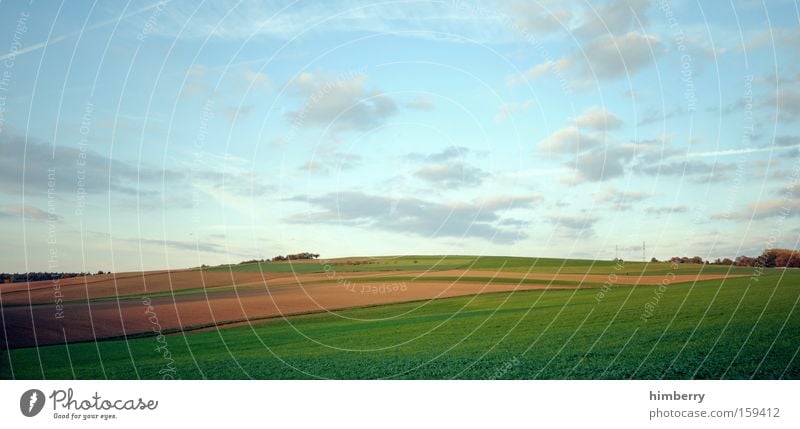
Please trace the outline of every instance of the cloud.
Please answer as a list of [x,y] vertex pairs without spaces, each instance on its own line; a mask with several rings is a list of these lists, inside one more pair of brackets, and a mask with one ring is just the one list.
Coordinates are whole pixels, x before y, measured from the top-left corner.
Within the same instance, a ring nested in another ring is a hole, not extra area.
[[226,153],[208,152],[194,152],[189,156],[184,157],[189,160],[182,165],[189,173],[186,178],[189,185],[193,185],[204,189],[242,197],[264,196],[274,192],[275,186],[266,183],[260,173],[256,171],[252,160]]
[[431,100],[424,96],[419,96],[414,99],[406,103],[404,106],[410,109],[417,110],[426,111],[433,110],[435,106]]
[[431,184],[444,189],[456,189],[466,187],[474,187],[480,185],[489,174],[481,169],[459,162],[450,162],[452,163],[429,165],[423,166],[414,173],[415,176]]
[[654,54],[658,54],[663,51],[663,47],[659,39],[652,35],[645,35],[635,32],[631,32],[620,36],[605,36],[589,44],[584,51],[587,60],[584,76],[595,76],[601,80],[609,80],[634,75],[644,68],[652,63]]
[[650,198],[651,195],[647,193],[634,191],[621,191],[613,187],[609,187],[594,196],[595,201],[601,205],[605,205],[614,210],[627,210],[632,208],[631,203],[638,203]]
[[773,143],[777,146],[785,147],[786,146],[795,146],[800,145],[800,136],[788,135],[782,135],[780,136],[776,136]]
[[426,154],[418,152],[412,152],[405,155],[404,158],[410,161],[421,161],[431,163],[440,163],[455,160],[463,160],[468,155],[473,152],[468,148],[463,146],[454,146],[449,146],[438,152],[430,154]]
[[236,107],[228,107],[224,108],[223,113],[224,115],[230,122],[243,121],[255,110],[255,106],[251,105],[243,105]]
[[583,39],[588,39],[607,34],[617,34],[626,32],[646,26],[648,22],[646,12],[651,3],[646,0],[619,0],[608,2],[598,7],[574,7],[577,5],[570,4],[572,10],[564,6],[565,2],[551,1],[536,1],[516,0],[501,3],[513,21],[517,30],[525,35],[545,35],[560,31],[567,31]]
[[796,217],[800,216],[800,200],[787,198],[776,199],[761,201],[748,204],[745,209],[738,211],[726,213],[719,213],[712,216],[712,219],[719,220],[758,220],[775,217]]
[[213,91],[211,86],[207,80],[207,68],[202,64],[192,64],[187,70],[184,84],[180,92],[180,98],[187,98]]
[[737,170],[736,164],[728,163],[716,163],[712,164],[696,160],[673,161],[660,160],[653,163],[644,163],[636,167],[637,172],[641,174],[653,176],[676,176],[685,177],[696,183],[714,183],[727,180],[727,173]]
[[594,236],[594,232],[593,228],[594,224],[600,220],[598,217],[590,216],[568,216],[560,215],[558,216],[550,216],[548,219],[563,235],[574,238],[582,237],[584,238]]
[[602,139],[590,134],[582,133],[579,128],[572,126],[555,131],[549,136],[539,142],[538,149],[543,152],[561,154],[567,154],[579,152],[588,149],[599,146],[604,143]]
[[762,102],[762,106],[773,109],[777,109],[777,113],[781,119],[788,120],[800,119],[800,89],[782,87]]
[[[586,150],[578,151],[565,165],[572,174],[562,179],[562,183],[571,184],[579,184],[587,182],[600,182],[621,176],[629,172],[647,175],[656,175],[659,168],[663,170],[660,174],[673,175],[682,171],[685,163],[688,173],[709,173],[709,167],[701,161],[669,162],[668,159],[678,156],[685,156],[684,152],[674,150],[664,147],[667,136],[657,138],[640,140],[636,142],[621,143],[606,136],[603,146],[597,145]],[[716,164],[717,172],[729,171],[733,165],[727,164]]]
[[604,130],[617,129],[621,127],[622,121],[619,117],[605,109],[595,106],[587,109],[579,116],[573,120],[573,124],[578,127],[584,128],[588,128],[596,130]]
[[636,30],[649,24],[646,12],[652,2],[647,0],[615,0],[595,8],[591,7],[584,11],[582,23],[572,31],[578,36],[585,39],[609,34],[622,34],[631,30]]
[[[323,152],[318,154],[317,158],[309,160],[299,167],[300,170],[310,173],[316,173],[327,174],[333,171],[342,171],[354,169],[362,164],[362,156],[351,152],[342,152],[334,150],[323,150]],[[326,162],[321,161],[326,159]]]
[[47,191],[52,180],[51,174],[55,176],[55,185],[57,189],[75,189],[78,177],[82,178],[82,188],[86,193],[117,192],[127,194],[147,192],[148,186],[168,182],[173,183],[185,176],[176,170],[161,169],[143,165],[139,166],[119,160],[110,159],[91,150],[85,150],[59,145],[55,146],[3,133],[0,137],[0,193],[21,194],[23,187],[28,191]]
[[625,167],[632,157],[632,152],[623,147],[619,148],[609,147],[611,148],[599,148],[577,155],[574,160],[566,165],[572,168],[573,174],[569,177],[562,180],[563,183],[572,184],[578,184],[588,182],[599,182],[622,176],[625,171]]
[[155,239],[140,237],[115,237],[106,232],[92,231],[84,231],[85,235],[94,237],[96,239],[103,239],[112,242],[122,242],[134,245],[142,245],[160,248],[170,248],[185,251],[193,251],[205,253],[212,253],[230,255],[242,255],[231,251],[225,246],[209,242],[172,240],[166,239]]
[[797,156],[796,154],[796,150],[800,145],[796,146],[767,145],[769,146],[753,147],[749,147],[737,149],[727,149],[704,152],[695,152],[685,153],[685,158],[717,158],[725,156],[740,155],[744,154],[774,152],[780,151],[783,159]]
[[512,19],[518,30],[524,34],[545,34],[554,32],[560,30],[566,26],[572,17],[572,13],[568,10],[560,7],[561,3],[554,1],[541,1],[513,0],[499,3],[505,8],[507,15]]
[[250,87],[255,88],[267,88],[271,87],[271,81],[265,73],[261,72],[256,72],[249,69],[245,69],[243,73],[243,79]]
[[628,168],[643,162],[652,162],[653,158],[658,159],[666,155],[661,148],[662,141],[658,139],[649,140],[638,143],[621,143],[611,138],[606,133],[601,136],[594,134],[583,134],[578,127],[572,126],[558,130],[538,143],[539,152],[555,154],[573,154],[572,159],[564,164],[570,174],[560,181],[566,184],[579,184],[587,182],[599,182],[622,176]]
[[592,227],[600,218],[589,216],[552,216],[549,218],[551,222],[560,226],[572,229],[584,229],[588,227]]
[[504,218],[497,222],[498,226],[507,226],[512,227],[521,228],[529,226],[532,222],[526,220],[522,220],[513,218]]
[[291,223],[308,224],[331,224],[344,225],[371,230],[377,229],[431,238],[436,237],[471,237],[507,244],[516,242],[527,237],[524,232],[500,227],[501,213],[511,209],[530,208],[542,199],[537,195],[511,196],[502,196],[480,201],[448,203],[425,200],[414,197],[392,198],[356,192],[329,193],[318,197],[299,196],[289,199],[292,201],[306,203],[317,209],[317,211],[299,213],[286,221]]
[[798,198],[800,195],[800,182],[790,182],[790,184],[783,187],[776,191],[776,194],[789,198]]
[[51,214],[46,211],[34,206],[18,204],[8,205],[0,206],[0,218],[10,217],[29,220],[44,221],[51,221],[60,222],[64,219],[62,217],[54,213]]
[[524,72],[522,76],[511,77],[507,80],[511,85],[521,83],[527,80],[534,80],[551,71],[557,75],[565,74],[569,76],[574,87],[588,87],[596,81],[607,81],[634,76],[647,67],[654,63],[654,59],[661,55],[664,51],[664,47],[658,37],[634,32],[630,32],[622,35],[606,35],[586,43],[580,51],[556,60],[549,60],[536,66]]
[[[152,35],[169,40],[177,39],[195,41],[219,40],[237,42],[255,42],[266,39],[286,41],[295,41],[302,38],[325,37],[336,37],[340,34],[392,34],[398,37],[411,37],[427,39],[443,38],[443,34],[453,35],[450,39],[464,38],[478,43],[509,42],[513,35],[509,30],[500,28],[501,17],[475,13],[474,7],[463,2],[420,2],[412,6],[400,3],[320,2],[288,2],[255,0],[221,0],[197,4],[178,2],[163,10],[158,19],[158,25],[152,27]],[[148,17],[144,15],[130,20],[132,26],[138,29],[146,24]]]
[[684,213],[688,212],[688,207],[684,205],[679,205],[677,206],[655,207],[646,207],[644,211],[649,215],[655,216],[659,216],[665,214],[680,213]]
[[312,173],[319,172],[327,172],[328,168],[322,163],[316,160],[310,160],[300,165],[299,170]]
[[93,30],[126,21],[135,17],[147,11],[158,8],[161,8],[172,0],[164,0],[155,2],[139,9],[132,11],[122,16],[116,17],[93,24],[80,30],[65,34],[49,36],[46,41],[37,43],[15,51],[0,55],[0,61],[18,57],[28,53],[34,52],[76,36],[83,35]]
[[793,26],[791,27],[769,26],[768,28],[754,34],[747,35],[744,45],[739,45],[738,51],[741,52],[745,51],[749,52],[764,47],[771,49],[782,48],[788,48],[797,51],[797,41],[800,36],[800,27]]
[[533,67],[525,71],[520,75],[512,75],[507,78],[507,84],[510,86],[514,86],[522,84],[528,81],[536,80],[548,73],[551,73],[556,76],[560,76],[571,68],[574,64],[573,60],[569,57],[565,57],[557,60],[548,60]]
[[212,242],[199,242],[157,239],[135,238],[133,239],[123,239],[124,241],[132,243],[139,243],[162,248],[166,247],[178,250],[184,250],[208,253],[224,254],[229,255],[233,253],[225,247]]
[[501,105],[497,113],[494,118],[496,123],[500,123],[504,122],[509,118],[515,114],[525,112],[533,105],[534,100],[530,99],[522,102],[516,103],[508,103]]
[[418,152],[410,152],[403,157],[407,160],[424,164],[411,173],[416,177],[430,184],[442,189],[457,189],[469,186],[474,187],[479,185],[490,175],[486,171],[468,164],[465,158],[475,153],[468,148],[454,145],[445,148],[438,152],[426,154]]
[[366,89],[366,77],[362,75],[355,75],[348,79],[334,79],[323,77],[309,73],[302,73],[288,85],[304,98],[299,109],[289,112],[285,115],[295,126],[302,127],[311,126],[329,128],[333,133],[356,130],[365,131],[370,130],[382,124],[398,110],[395,102],[389,97],[374,89]]

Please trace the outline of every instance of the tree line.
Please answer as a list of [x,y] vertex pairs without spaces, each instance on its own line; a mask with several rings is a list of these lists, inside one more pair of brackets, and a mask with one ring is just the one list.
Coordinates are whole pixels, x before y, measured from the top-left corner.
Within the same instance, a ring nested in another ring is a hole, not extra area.
[[[688,257],[672,257],[667,262],[674,263],[682,263],[703,264],[748,267],[783,268],[800,268],[800,252],[788,249],[765,249],[761,255],[755,257],[747,256],[739,256],[734,259],[726,258],[718,258],[712,261],[703,260],[700,256]],[[652,258],[650,262],[659,262],[656,258]]]
[[320,258],[320,254],[313,253],[307,252],[301,252],[301,253],[282,255],[278,255],[269,259],[253,259],[242,261],[238,264],[245,264],[265,262],[277,262],[295,260],[308,260]]
[[[94,275],[91,273],[85,273],[49,272],[29,272],[27,273],[0,273],[0,283],[34,282],[35,281],[53,280],[84,276]],[[98,271],[95,275],[107,274],[105,271]]]

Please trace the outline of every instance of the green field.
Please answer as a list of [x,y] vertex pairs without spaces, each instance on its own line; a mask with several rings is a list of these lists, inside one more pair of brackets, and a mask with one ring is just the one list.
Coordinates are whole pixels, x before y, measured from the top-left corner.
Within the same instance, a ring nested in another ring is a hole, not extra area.
[[[511,292],[378,306],[202,332],[166,336],[166,346],[171,358],[166,360],[155,337],[10,350],[0,353],[0,378],[95,379],[142,379],[161,378],[159,371],[175,367],[174,378],[242,379],[336,378],[353,379],[396,378],[433,379],[467,378],[540,379],[719,379],[800,379],[800,270],[765,270],[761,275],[667,286],[661,295],[654,286],[615,286],[601,298],[597,289]],[[451,257],[445,258],[415,257],[379,258],[375,264],[341,265],[360,270],[415,267],[493,268],[571,272],[614,272],[614,263],[547,259]],[[625,263],[624,271],[654,274],[670,269],[669,264]],[[698,272],[727,272],[728,268],[685,265],[675,272],[679,274]],[[259,270],[280,264],[264,263],[214,268]],[[739,273],[754,273],[747,268],[733,270]]]
[[[268,262],[226,265],[204,268],[204,271],[216,272],[221,271],[279,273],[322,273],[331,270],[339,272],[431,270],[436,271],[457,269],[496,270],[514,272],[558,272],[568,274],[606,274],[613,273],[631,275],[656,275],[674,271],[672,265],[666,262],[652,263],[625,261],[619,270],[617,263],[613,261],[495,256],[441,256],[419,255],[421,256],[364,257],[362,261],[350,263],[335,259],[330,261],[323,260],[291,262]],[[735,274],[750,274],[753,268],[695,264],[680,264],[680,274],[695,274],[700,272],[708,274],[726,273]]]

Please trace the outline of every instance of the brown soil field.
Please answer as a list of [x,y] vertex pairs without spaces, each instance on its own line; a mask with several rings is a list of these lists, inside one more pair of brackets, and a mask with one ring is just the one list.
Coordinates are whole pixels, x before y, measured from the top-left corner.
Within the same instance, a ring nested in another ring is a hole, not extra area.
[[[416,272],[398,271],[337,273],[336,280],[363,277],[420,277],[416,280],[403,282],[332,282],[327,274],[292,275],[269,273],[237,273],[189,271],[132,273],[114,276],[95,276],[62,280],[59,286],[65,302],[61,310],[54,303],[55,290],[51,281],[0,285],[0,347],[13,348],[120,337],[194,330],[218,325],[227,326],[270,318],[408,301],[418,301],[421,307],[430,299],[495,292],[519,290],[586,288],[591,286],[547,285],[550,280],[602,283],[608,280],[608,275],[532,274],[471,270],[449,270],[445,271]],[[236,289],[171,296],[87,302],[87,298],[153,294],[202,287],[207,288],[236,285]],[[435,277],[461,277],[472,277],[541,280],[541,283],[488,283],[484,281],[437,281]],[[618,276],[615,283],[629,285],[659,285],[665,276]],[[672,283],[724,278],[724,275],[680,275],[672,279]]]
[[61,292],[63,301],[71,301],[150,293],[173,291],[203,287],[207,288],[245,283],[264,282],[265,277],[269,281],[269,276],[262,277],[261,273],[236,273],[235,277],[225,272],[202,272],[195,270],[190,271],[131,273],[120,274],[115,278],[107,275],[64,279],[57,283],[46,281],[0,285],[0,300],[3,305],[13,305],[35,303],[53,303],[57,288]]

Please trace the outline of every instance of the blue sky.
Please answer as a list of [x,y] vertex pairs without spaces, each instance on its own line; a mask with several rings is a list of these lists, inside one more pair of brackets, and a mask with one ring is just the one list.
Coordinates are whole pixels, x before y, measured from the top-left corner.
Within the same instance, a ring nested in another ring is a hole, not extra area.
[[120,2],[0,2],[0,189],[1,271],[112,271],[188,267],[305,251],[335,256],[418,254],[489,254],[611,259],[617,246],[625,259],[641,259],[641,242],[647,241],[647,256],[698,255],[708,259],[758,253],[765,247],[796,248],[799,235],[800,117],[800,11],[789,1],[713,3],[617,0],[606,2],[451,1],[329,2]]

